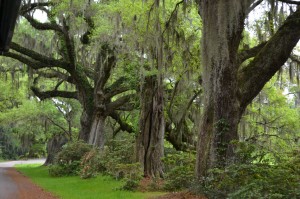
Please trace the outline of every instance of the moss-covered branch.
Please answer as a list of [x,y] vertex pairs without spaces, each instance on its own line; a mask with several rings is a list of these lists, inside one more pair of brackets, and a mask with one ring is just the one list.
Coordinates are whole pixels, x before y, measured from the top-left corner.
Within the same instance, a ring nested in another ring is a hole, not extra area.
[[292,51],[298,42],[300,38],[300,8],[298,8],[296,12],[292,13],[286,20],[284,23],[275,34],[260,51],[249,65],[243,68],[239,73],[239,82],[241,94],[240,97],[241,107],[245,108],[252,100],[262,89],[266,82],[268,82],[287,60],[289,58]]
[[27,19],[27,20],[31,25],[33,27],[38,30],[51,30],[59,32],[63,33],[61,32],[63,32],[62,27],[55,23],[50,23],[48,22],[42,23],[38,21],[32,17],[28,14],[24,14],[23,17]]
[[54,66],[49,65],[46,63],[45,63],[38,61],[32,59],[21,55],[16,53],[11,52],[7,52],[2,55],[8,57],[9,57],[17,60],[23,63],[36,70],[39,69],[46,68],[50,68]]
[[41,99],[41,100],[50,99],[48,98],[58,97],[74,99],[78,99],[78,92],[76,91],[73,92],[63,91],[54,90],[50,91],[41,91],[37,88],[32,86],[31,89],[35,95]]
[[241,63],[245,61],[250,58],[255,57],[259,52],[267,43],[268,42],[264,42],[250,49],[244,50],[239,53],[238,58],[239,62]]
[[12,42],[11,45],[11,49],[12,49],[20,53],[29,57],[34,60],[38,61],[45,64],[49,66],[63,68],[61,69],[69,70],[69,64],[66,62],[54,59],[55,58],[50,58],[34,51],[30,49],[23,47],[16,43]]

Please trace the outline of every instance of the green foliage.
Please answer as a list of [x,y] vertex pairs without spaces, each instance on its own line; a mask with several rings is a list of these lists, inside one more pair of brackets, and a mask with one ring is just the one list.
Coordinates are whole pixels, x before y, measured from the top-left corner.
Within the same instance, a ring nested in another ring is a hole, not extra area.
[[46,148],[44,143],[36,143],[32,145],[29,150],[28,155],[31,158],[38,158],[45,157],[46,153]]
[[78,174],[80,170],[80,163],[83,156],[90,151],[91,151],[91,146],[81,141],[77,141],[72,143],[68,143],[62,150],[62,151],[58,153],[55,160],[55,164],[49,167],[49,174],[52,176],[63,176],[78,175]]
[[101,159],[99,151],[96,149],[92,149],[92,150],[86,153],[83,157],[80,164],[81,169],[80,172],[80,177],[84,179],[95,177],[98,172],[102,172],[106,170],[105,169],[101,163]]
[[104,149],[101,154],[101,163],[104,167],[106,171],[106,173],[116,177],[116,178],[120,178],[120,168],[122,168],[122,164],[125,168],[126,167],[125,165],[134,163],[134,153],[132,153],[134,150],[134,137],[131,135],[124,135],[123,137],[114,139],[115,140],[108,140],[107,145]]
[[284,159],[273,165],[258,163],[249,163],[233,164],[225,168],[225,170],[217,169],[210,170],[208,176],[200,182],[198,182],[198,191],[206,193],[209,198],[230,198],[234,199],[247,198],[277,199],[278,198],[287,199],[300,197],[300,186],[299,182],[300,176],[300,171],[296,168],[300,168],[300,158],[299,151],[295,151],[294,158]]
[[121,188],[121,189],[126,190],[133,191],[137,189],[139,185],[139,182],[142,178],[143,172],[140,163],[133,163],[131,164],[119,164],[116,166],[117,174],[118,172],[118,177],[120,177],[124,178],[125,183]]
[[276,78],[274,78],[269,82],[268,82],[263,90],[250,106],[248,107],[247,114],[243,119],[242,124],[244,126],[240,131],[240,138],[254,146],[256,155],[260,155],[262,159],[256,161],[275,162],[284,156],[299,145],[297,141],[299,136],[300,123],[298,121],[300,117],[299,107],[295,107],[293,98],[288,98],[278,86],[276,82]]
[[135,191],[139,186],[139,181],[130,179],[129,179],[125,181],[125,184],[120,188],[123,190],[131,191]]
[[190,187],[191,183],[194,178],[195,162],[195,153],[193,152],[178,152],[171,154],[167,154],[167,155],[163,160],[166,170],[166,181],[164,187],[165,189],[169,191],[173,191],[185,189]]

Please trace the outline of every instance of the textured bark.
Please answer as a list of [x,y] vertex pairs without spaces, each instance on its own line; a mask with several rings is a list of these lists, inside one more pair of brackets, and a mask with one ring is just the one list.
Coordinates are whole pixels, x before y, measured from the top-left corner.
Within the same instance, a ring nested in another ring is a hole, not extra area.
[[158,80],[157,77],[151,76],[153,77],[146,77],[141,94],[141,104],[140,127],[140,132],[137,138],[137,159],[141,164],[144,170],[144,177],[163,177],[163,167],[161,159],[163,156],[164,125],[163,100],[163,93],[162,86],[159,82],[162,80]]
[[[247,106],[285,62],[300,38],[300,8],[288,18],[279,30],[272,36],[270,40],[248,51],[242,51],[242,53],[238,53],[239,44],[242,39],[241,35],[244,28],[244,24],[245,16],[251,8],[252,0],[244,1],[232,0],[228,1],[216,0],[198,0],[199,12],[203,21],[202,52],[202,62],[204,68],[203,75],[203,83],[205,90],[204,111],[198,139],[197,152],[196,175],[199,179],[206,175],[208,169],[215,167],[219,167],[223,168],[227,165],[235,161],[235,147],[232,141],[239,139],[237,129],[242,115]],[[253,57],[255,58],[247,65],[240,69],[241,62]]]
[[47,146],[47,157],[45,162],[44,165],[48,165],[53,164],[55,159],[55,155],[62,149],[62,146],[68,142],[68,140],[65,136],[61,135],[56,135],[48,141]]
[[[199,135],[197,161],[197,176],[203,176],[208,168],[217,166],[222,167],[231,162],[234,155],[234,146],[229,142],[238,139],[237,129],[240,117],[238,95],[237,73],[238,71],[237,52],[244,24],[244,19],[246,10],[243,3],[234,0],[228,1],[212,0],[214,1],[202,1],[200,8],[200,12],[203,20],[202,55],[204,69],[203,73],[205,93],[205,106]],[[228,10],[236,6],[236,10],[228,13]]]
[[98,114],[94,115],[93,121],[90,132],[89,139],[88,143],[94,146],[96,146],[100,148],[100,150],[103,150],[104,147],[105,137],[104,131],[105,123],[106,116],[103,116],[103,114]]

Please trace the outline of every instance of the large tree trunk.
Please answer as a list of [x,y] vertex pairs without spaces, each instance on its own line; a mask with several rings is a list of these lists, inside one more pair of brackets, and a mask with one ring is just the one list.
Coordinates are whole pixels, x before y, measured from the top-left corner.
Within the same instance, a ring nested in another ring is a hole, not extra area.
[[80,120],[81,127],[80,129],[79,136],[78,138],[86,142],[88,142],[93,119],[93,115],[92,111],[86,110],[83,105],[83,109]]
[[196,172],[198,177],[204,176],[209,168],[216,167],[223,167],[234,160],[234,146],[232,143],[233,140],[238,140],[237,128],[243,110],[240,111],[237,79],[238,67],[237,52],[241,37],[244,25],[244,21],[246,10],[252,1],[243,1],[233,0],[229,1],[215,0],[206,1],[202,0],[200,4],[199,8],[203,23],[202,50],[202,58],[204,70],[203,73],[205,93],[204,111],[199,136],[197,152],[197,159]]
[[79,135],[79,139],[81,139],[85,141],[85,142],[101,149],[103,149],[105,141],[104,132],[105,134],[105,121],[107,117],[108,116],[98,111],[96,106],[93,106],[89,105],[92,107],[89,107],[83,108],[83,112],[81,116],[81,129]]
[[105,125],[106,116],[103,115],[105,114],[101,114],[97,113],[99,114],[95,114],[93,118],[93,121],[90,132],[89,139],[88,143],[92,145],[100,148],[101,151],[104,147],[105,139],[104,129]]
[[163,177],[163,167],[161,159],[163,156],[164,127],[163,98],[163,88],[161,84],[162,79],[153,76],[151,77],[146,77],[141,94],[141,104],[140,127],[140,132],[137,138],[137,159],[141,164],[143,168],[145,177]]

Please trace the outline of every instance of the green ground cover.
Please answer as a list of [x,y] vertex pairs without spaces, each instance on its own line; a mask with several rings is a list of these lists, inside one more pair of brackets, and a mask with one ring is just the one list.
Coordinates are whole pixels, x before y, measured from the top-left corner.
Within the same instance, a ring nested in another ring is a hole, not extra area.
[[49,176],[47,167],[39,165],[16,165],[17,170],[21,172],[25,175],[32,179],[32,181],[42,187],[46,190],[63,199],[143,199],[158,196],[164,194],[157,192],[133,192],[118,190],[117,189],[122,186],[122,182],[114,180],[111,176],[98,176],[95,178],[88,179],[84,179],[84,180],[77,176],[69,177],[60,177],[58,178]]

